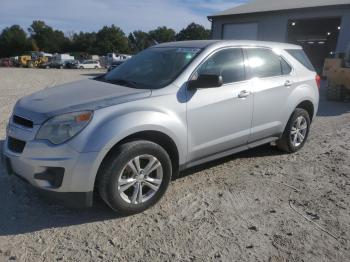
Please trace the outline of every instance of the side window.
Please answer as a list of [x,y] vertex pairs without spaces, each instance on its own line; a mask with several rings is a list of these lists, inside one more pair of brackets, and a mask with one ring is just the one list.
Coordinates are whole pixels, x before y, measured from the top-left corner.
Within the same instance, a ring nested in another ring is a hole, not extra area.
[[285,50],[308,69],[312,71],[315,71],[315,69],[312,64],[311,62],[305,53],[302,49],[294,49],[296,50],[290,49],[292,50]]
[[280,58],[281,62],[282,73],[283,75],[287,75],[291,73],[292,69],[290,65],[282,58]]
[[242,49],[236,48],[228,49],[219,51],[209,58],[198,70],[196,75],[206,74],[213,75],[222,75],[224,84],[229,83],[237,82],[245,80],[245,73],[243,52]]
[[248,59],[248,65],[249,65],[252,77],[257,77],[261,78],[278,76],[285,75],[290,73],[292,69],[287,62],[278,55],[271,50],[265,49],[261,49],[257,48],[255,49],[247,49]]

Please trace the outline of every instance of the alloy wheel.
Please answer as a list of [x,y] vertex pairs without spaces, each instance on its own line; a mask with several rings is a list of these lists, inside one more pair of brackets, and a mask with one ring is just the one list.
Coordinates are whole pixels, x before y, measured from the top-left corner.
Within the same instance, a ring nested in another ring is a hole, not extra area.
[[155,157],[151,155],[141,155],[137,156],[128,162],[122,170],[118,180],[118,192],[124,201],[130,204],[140,204],[145,202],[151,199],[158,191],[162,183],[163,177],[163,169],[161,164],[159,160]]
[[290,136],[291,144],[295,147],[297,147],[301,145],[304,141],[307,133],[308,127],[307,121],[304,116],[299,116],[294,122],[290,132]]

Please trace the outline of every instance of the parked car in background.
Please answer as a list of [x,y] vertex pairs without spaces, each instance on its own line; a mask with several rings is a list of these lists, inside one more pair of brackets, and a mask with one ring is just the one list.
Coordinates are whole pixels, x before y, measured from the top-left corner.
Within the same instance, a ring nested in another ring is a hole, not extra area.
[[110,71],[124,63],[126,61],[117,61],[113,62],[108,68],[108,71]]
[[52,68],[51,67],[52,62],[45,62],[47,63],[43,63],[39,65],[39,68],[46,69]]
[[73,69],[80,68],[78,67],[80,63],[79,62],[78,60],[69,60],[71,61],[67,61],[65,64],[65,68],[69,69]]
[[5,67],[13,67],[14,65],[13,60],[12,62],[11,58],[4,58],[0,60],[0,66]]
[[52,62],[49,64],[50,69],[51,68],[60,69],[64,69],[65,65],[65,61],[59,61],[57,60]]
[[54,68],[61,69],[65,68],[66,62],[71,61],[73,61],[75,58],[72,56],[68,54],[54,54],[51,59],[52,63],[51,62],[50,68]]
[[106,57],[106,62],[108,67],[109,66],[114,62],[120,61],[124,61],[130,59],[132,56],[131,55],[123,54],[108,53]]
[[102,68],[99,62],[100,61],[92,60],[87,60],[83,61],[83,62],[79,64],[79,69],[95,69]]
[[[281,151],[292,153],[299,151],[306,143],[312,122],[318,110],[320,79],[300,46],[288,44],[253,41],[230,41],[212,40],[166,43],[146,49],[135,56],[122,66],[94,79],[88,79],[42,90],[19,100],[16,104],[9,122],[3,151],[6,170],[26,180],[33,185],[67,200],[70,204],[74,202],[89,206],[93,204],[93,192],[97,189],[103,200],[114,210],[123,214],[131,214],[143,211],[158,202],[165,193],[172,178],[181,170],[265,144],[274,142]],[[85,65],[98,65],[89,61]]]

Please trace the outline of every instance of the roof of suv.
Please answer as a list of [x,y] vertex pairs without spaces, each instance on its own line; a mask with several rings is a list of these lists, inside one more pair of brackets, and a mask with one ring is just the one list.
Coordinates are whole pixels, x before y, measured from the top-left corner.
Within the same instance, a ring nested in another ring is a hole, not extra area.
[[253,46],[266,47],[284,49],[301,49],[301,47],[300,46],[291,44],[274,42],[257,41],[243,40],[194,40],[192,41],[183,41],[163,43],[156,46],[154,47],[167,47],[190,48],[207,48],[207,47],[216,45],[219,46]]

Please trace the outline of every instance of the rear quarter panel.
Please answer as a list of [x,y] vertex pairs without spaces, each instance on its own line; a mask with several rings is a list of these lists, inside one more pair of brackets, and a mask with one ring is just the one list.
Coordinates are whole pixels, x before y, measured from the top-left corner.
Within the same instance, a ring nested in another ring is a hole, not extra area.
[[319,90],[316,81],[316,72],[311,71],[305,67],[298,61],[292,56],[285,52],[285,56],[292,64],[295,71],[295,78],[296,84],[293,90],[289,96],[286,101],[286,106],[282,113],[284,121],[283,127],[283,131],[290,117],[294,111],[297,106],[301,103],[305,101],[309,101],[313,104],[314,110],[314,114],[309,118],[313,119],[317,114],[319,103]]

